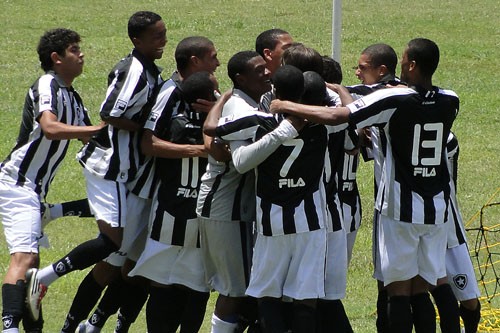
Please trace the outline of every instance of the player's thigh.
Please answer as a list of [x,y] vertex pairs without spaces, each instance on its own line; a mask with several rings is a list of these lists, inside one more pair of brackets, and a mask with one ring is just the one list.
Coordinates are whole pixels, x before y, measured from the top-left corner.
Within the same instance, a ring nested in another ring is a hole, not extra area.
[[344,299],[346,290],[347,268],[348,255],[347,252],[347,241],[345,229],[334,232],[327,232],[327,251],[325,273],[325,299],[330,300]]
[[23,187],[8,183],[0,182],[0,213],[7,244],[10,253],[24,252],[25,253],[38,253],[38,240],[42,237],[41,226],[40,200],[38,194],[28,188]]
[[418,253],[418,261],[419,275],[432,285],[436,285],[438,279],[446,275],[446,266],[445,261],[447,238],[447,229],[445,224],[438,224],[436,225],[418,225],[414,226],[420,231],[420,239]]
[[480,293],[475,273],[466,243],[460,245],[446,250],[446,266],[448,282],[451,285],[457,300],[462,301],[479,298]]

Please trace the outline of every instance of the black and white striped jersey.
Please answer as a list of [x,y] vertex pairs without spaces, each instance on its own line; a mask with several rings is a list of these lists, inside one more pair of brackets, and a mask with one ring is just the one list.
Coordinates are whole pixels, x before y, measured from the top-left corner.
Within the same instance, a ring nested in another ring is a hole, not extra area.
[[66,87],[64,81],[53,72],[49,71],[38,79],[30,88],[26,96],[19,135],[15,146],[8,156],[1,165],[0,180],[12,182],[20,186],[26,186],[32,189],[44,199],[47,194],[50,184],[54,177],[56,172],[68,149],[69,140],[50,140],[45,137],[38,121],[42,112],[52,112],[60,122],[70,125],[90,125],[89,117],[77,92],[71,87]]
[[[209,155],[206,171],[203,175],[197,205],[197,215],[204,218],[212,219],[222,221],[238,221],[251,222],[255,220],[255,175],[253,170],[239,174],[235,167],[233,161],[224,162],[216,161],[213,157]],[[238,109],[241,113],[252,112],[258,110],[258,104],[248,96],[238,89],[234,89],[231,97],[226,103],[222,111],[222,117],[226,117],[233,113],[233,109]]]
[[[333,178],[331,182],[327,182],[327,198],[334,195],[338,196],[343,217],[343,222],[347,232],[351,232],[357,230],[361,223],[361,204],[359,192],[356,180],[356,175],[359,162],[359,154],[348,154],[346,151],[346,142],[352,143],[347,131],[347,129],[339,132],[329,134],[328,148],[329,162],[329,166],[332,170]],[[354,148],[349,145],[349,150]],[[332,201],[328,200],[329,204]]]
[[[189,230],[188,221],[196,218],[196,206],[201,179],[207,164],[207,159],[199,157],[185,158],[162,158],[156,157],[155,161],[158,183],[156,201],[157,207],[152,221],[150,238],[168,244],[184,246],[185,237]],[[180,88],[176,87],[172,92],[159,95],[154,110],[150,117],[150,121],[153,122],[152,117],[156,117],[152,131],[157,138],[177,144],[184,144],[199,145],[203,144],[203,138],[202,129],[206,114],[192,110],[183,98]],[[167,83],[162,91],[169,90],[171,83]],[[191,236],[187,239],[197,239],[196,235]],[[168,100],[164,102],[163,98],[168,96]],[[159,112],[162,105],[163,109]]]
[[[158,85],[161,81],[160,71],[156,65],[134,49],[127,57],[123,59],[113,68],[108,77],[108,87],[105,100],[102,104],[100,113],[103,120],[111,118],[123,118],[135,121],[142,126],[149,113]],[[144,157],[139,151],[140,137],[140,131],[133,132],[108,125],[80,151],[77,157],[82,165],[93,174],[104,179],[122,182],[127,182],[135,178],[138,169],[143,162]]]
[[458,203],[457,194],[456,195],[457,181],[458,162],[459,154],[459,146],[457,138],[453,132],[450,132],[446,145],[448,166],[450,174],[450,198],[448,216],[448,231],[448,248],[451,248],[467,242],[465,229],[464,228],[463,220]]
[[403,88],[381,89],[348,105],[351,111],[350,122],[359,128],[375,125],[380,125],[381,130],[387,139],[386,145],[383,149],[384,161],[380,186],[375,207],[384,215],[400,221],[423,224],[437,224],[446,222],[450,190],[445,148],[448,135],[459,108],[459,99],[454,92],[437,88],[429,91],[417,88]]
[[[327,216],[325,190],[323,182],[324,167],[327,143],[327,130],[325,126],[308,123],[300,132],[298,136],[280,143],[275,150],[256,166],[257,231],[266,236],[274,236],[312,231],[325,228],[327,221]],[[221,120],[217,129],[217,133],[222,139],[230,141],[252,141],[257,144],[265,135],[269,135],[279,124],[275,116],[263,112],[256,111],[252,112],[235,112]]]

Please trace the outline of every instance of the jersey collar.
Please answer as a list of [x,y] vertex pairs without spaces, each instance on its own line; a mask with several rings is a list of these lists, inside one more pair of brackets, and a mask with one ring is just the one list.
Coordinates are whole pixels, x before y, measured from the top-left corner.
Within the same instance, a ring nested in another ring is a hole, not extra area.
[[163,68],[158,67],[155,63],[148,59],[141,53],[138,50],[134,49],[132,51],[132,55],[139,60],[146,70],[152,74],[156,77],[157,76],[161,73],[162,69]]

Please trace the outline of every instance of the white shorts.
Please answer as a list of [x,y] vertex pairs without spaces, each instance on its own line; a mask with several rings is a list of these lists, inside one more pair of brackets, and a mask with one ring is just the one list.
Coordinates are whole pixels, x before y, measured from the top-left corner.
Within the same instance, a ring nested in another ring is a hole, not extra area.
[[327,233],[327,252],[325,273],[325,297],[322,299],[331,300],[335,300],[344,299],[346,291],[347,267],[348,266],[347,259],[347,245],[346,233],[344,229]]
[[38,253],[38,240],[42,237],[41,222],[40,199],[38,194],[29,188],[15,185],[11,183],[0,181],[0,213],[7,245],[10,254],[17,253]]
[[349,232],[346,234],[347,240],[347,256],[348,264],[349,264],[352,258],[352,255],[355,242],[358,230],[357,228],[356,230]]
[[280,298],[286,296],[297,300],[321,298],[325,296],[324,286],[325,280],[326,230],[320,229],[310,232],[276,236],[264,236],[258,233],[255,245],[252,263],[252,268],[249,286],[246,294],[257,298],[268,297]]
[[123,237],[120,249],[103,260],[114,266],[121,267],[127,258],[136,262],[144,249],[144,248],[148,234],[148,222],[151,206],[151,200],[147,199],[141,198],[129,191],[126,204],[127,208],[126,221],[127,221],[123,231]]
[[199,225],[201,246],[205,271],[206,280],[210,287],[225,296],[234,297],[244,297],[250,276],[252,249],[252,222],[222,221],[203,218],[199,218]]
[[124,227],[126,223],[126,215],[127,211],[126,198],[127,190],[125,184],[101,178],[94,175],[84,168],[83,171],[86,181],[87,194],[90,208],[96,219],[104,221],[113,227]]
[[468,248],[466,243],[462,244],[452,248],[448,248],[446,252],[446,267],[448,282],[451,286],[457,300],[462,301],[468,300],[480,297],[480,292],[472,263],[470,257]]
[[383,215],[379,215],[379,228],[378,238],[379,252],[381,263],[381,270],[385,287],[392,282],[409,280],[418,275],[419,275],[431,285],[436,285],[438,279],[446,274],[445,258],[447,239],[447,230],[445,224],[434,224],[430,225],[401,222]]
[[134,268],[129,274],[129,276],[142,276],[148,279],[164,285],[180,284],[197,291],[204,292],[211,291],[206,283],[202,257],[202,250],[199,248],[183,247],[174,245],[168,245],[148,238],[143,252],[139,258]]

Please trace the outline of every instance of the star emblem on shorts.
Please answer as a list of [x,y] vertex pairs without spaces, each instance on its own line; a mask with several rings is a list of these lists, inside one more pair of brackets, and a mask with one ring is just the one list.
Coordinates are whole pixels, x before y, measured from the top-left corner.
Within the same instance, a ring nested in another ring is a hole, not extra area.
[[456,287],[461,290],[464,290],[467,285],[468,281],[467,276],[464,274],[458,274],[453,277],[453,280]]

